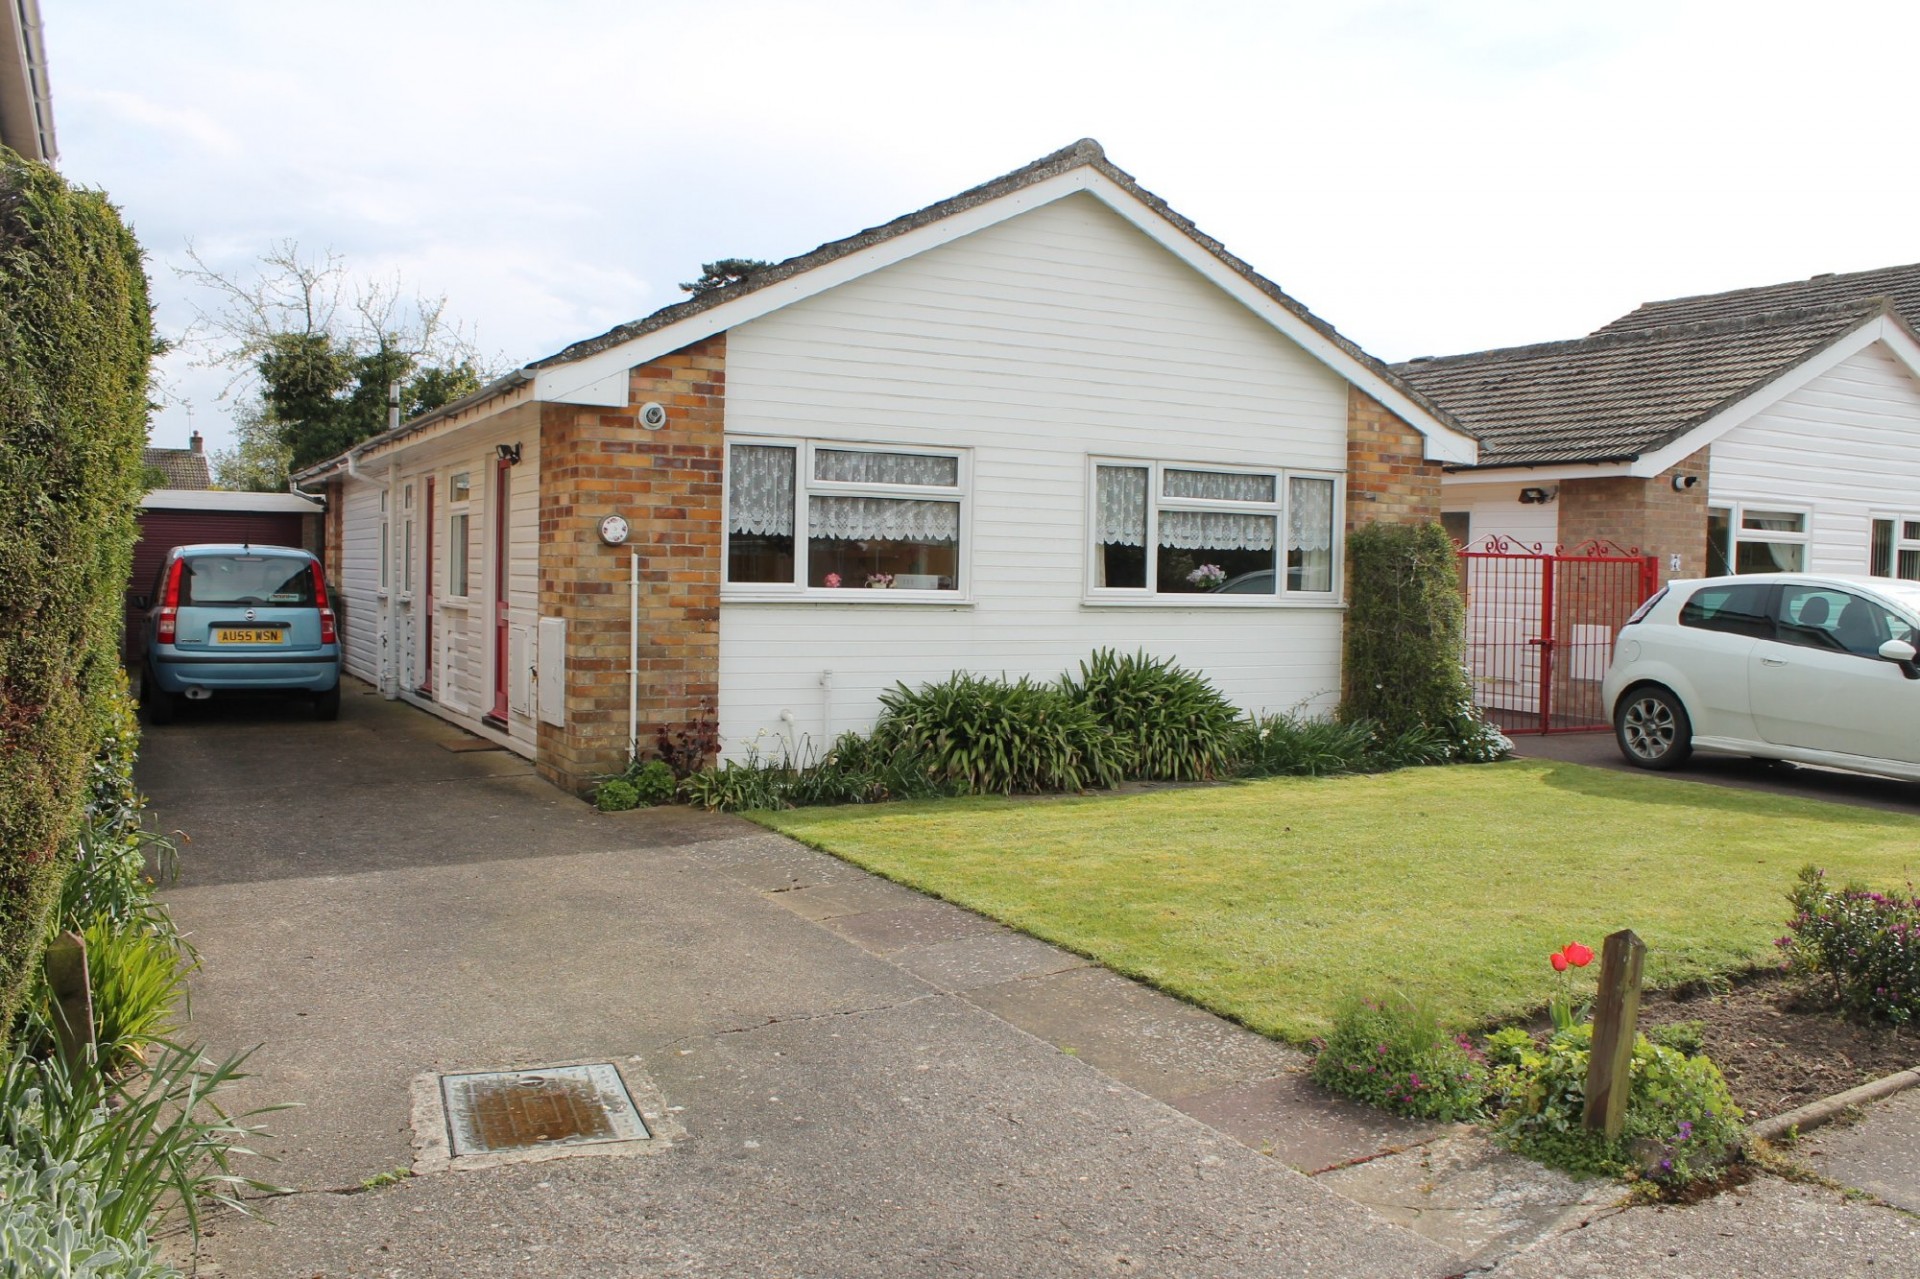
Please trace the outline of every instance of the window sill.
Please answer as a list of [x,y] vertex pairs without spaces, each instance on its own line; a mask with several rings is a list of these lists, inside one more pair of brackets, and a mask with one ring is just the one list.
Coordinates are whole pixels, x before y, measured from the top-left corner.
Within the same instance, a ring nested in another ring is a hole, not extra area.
[[1186,611],[1192,609],[1316,610],[1329,611],[1344,611],[1347,606],[1343,599],[1332,595],[1280,597],[1249,596],[1175,595],[1143,597],[1121,597],[1085,595],[1079,603],[1086,608],[1149,608]]
[[471,596],[463,596],[461,597],[446,597],[436,601],[436,607],[443,609],[464,612],[470,611],[474,605]]
[[865,607],[870,606],[902,607],[906,606],[969,607],[974,603],[972,596],[959,592],[917,591],[857,587],[811,591],[783,591],[722,590],[721,603],[794,604]]

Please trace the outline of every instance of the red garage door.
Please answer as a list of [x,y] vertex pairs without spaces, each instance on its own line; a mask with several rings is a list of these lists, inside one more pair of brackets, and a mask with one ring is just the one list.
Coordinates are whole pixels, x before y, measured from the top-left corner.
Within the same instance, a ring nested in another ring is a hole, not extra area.
[[139,535],[135,546],[130,584],[126,593],[127,619],[124,652],[130,665],[141,657],[140,634],[143,611],[134,607],[134,597],[152,592],[156,574],[168,551],[179,545],[222,542],[297,547],[303,546],[302,515],[294,513],[273,513],[150,509],[139,512]]

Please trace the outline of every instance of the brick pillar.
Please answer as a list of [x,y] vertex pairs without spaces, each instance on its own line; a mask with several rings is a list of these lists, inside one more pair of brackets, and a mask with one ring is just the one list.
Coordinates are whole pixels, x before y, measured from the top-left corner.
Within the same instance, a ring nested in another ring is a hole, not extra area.
[[1347,530],[1375,522],[1416,523],[1438,522],[1440,515],[1441,470],[1439,464],[1424,458],[1424,440],[1420,433],[1358,388],[1350,385],[1348,411]]
[[[631,371],[629,405],[614,409],[548,404],[541,407],[539,615],[566,619],[565,726],[539,725],[537,768],[548,780],[578,793],[627,763],[629,547],[641,555],[639,743],[645,754],[659,731],[710,713],[718,692],[718,629],[723,537],[722,479],[725,334],[719,334]],[[606,547],[599,538],[599,524],[609,513],[625,516],[632,530],[627,547]],[[639,408],[650,401],[667,408],[668,425],[654,432],[638,425]]]
[[[1562,481],[1559,485],[1559,538],[1568,549],[1597,538],[1658,558],[1660,578],[1697,577],[1705,574],[1707,494],[1710,450],[1702,449],[1654,478],[1611,476]],[[1691,488],[1675,489],[1675,477],[1692,477],[1697,481]],[[1671,568],[1671,555],[1681,556],[1679,570]]]
[[[344,539],[345,480],[333,479],[324,488],[325,509],[321,518],[324,522],[324,531],[320,536],[318,546],[310,544],[306,547],[321,557],[324,571],[328,581],[337,588],[343,580],[342,548]],[[315,521],[312,517],[304,517],[303,529],[311,539]]]

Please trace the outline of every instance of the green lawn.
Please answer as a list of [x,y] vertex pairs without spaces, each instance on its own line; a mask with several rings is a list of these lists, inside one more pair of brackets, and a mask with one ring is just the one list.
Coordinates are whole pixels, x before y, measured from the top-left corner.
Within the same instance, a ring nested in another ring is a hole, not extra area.
[[1603,934],[1629,926],[1648,944],[1650,985],[1770,964],[1787,912],[1784,896],[1801,866],[1817,862],[1833,877],[1898,887],[1920,876],[1920,818],[1538,760],[1486,766],[1416,769],[1365,778],[1295,779],[1095,797],[957,800],[755,814],[765,824],[890,878],[974,909],[1268,1033],[1298,1041],[1323,1031],[1340,997],[1399,989],[1431,999],[1446,1020],[1464,1028],[1537,1010],[1551,994],[1547,953],[1574,939],[1597,948]]

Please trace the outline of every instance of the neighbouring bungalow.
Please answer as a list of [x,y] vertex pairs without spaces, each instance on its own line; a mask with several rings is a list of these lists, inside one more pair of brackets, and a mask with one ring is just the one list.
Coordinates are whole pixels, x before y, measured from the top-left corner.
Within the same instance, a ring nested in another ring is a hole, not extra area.
[[1340,688],[1345,533],[1358,523],[1436,519],[1442,464],[1473,464],[1475,442],[1422,396],[1110,163],[1090,139],[938,204],[757,272],[537,361],[295,477],[328,495],[328,570],[348,603],[348,671],[535,761],[543,776],[578,791],[651,747],[658,732],[713,718],[728,756],[820,753],[841,731],[869,728],[888,687],[941,679],[958,670],[1053,679],[1098,647],[1147,650],[1203,673],[1245,710],[1329,710]]
[[1456,538],[1479,545],[1490,536],[1552,547],[1601,539],[1656,555],[1665,576],[1792,570],[1920,578],[1920,343],[1912,326],[1920,311],[1920,264],[1645,304],[1582,339],[1408,362],[1395,368],[1481,439],[1477,462],[1447,467],[1443,503]]

